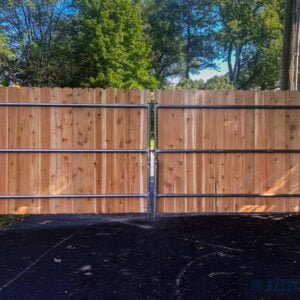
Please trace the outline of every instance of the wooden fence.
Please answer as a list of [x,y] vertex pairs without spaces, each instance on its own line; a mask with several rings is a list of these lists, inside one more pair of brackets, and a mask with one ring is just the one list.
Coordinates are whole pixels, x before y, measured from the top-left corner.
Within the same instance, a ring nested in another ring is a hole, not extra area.
[[[139,108],[62,107],[0,106],[0,148],[5,149],[117,149],[147,149],[147,110]],[[12,153],[0,152],[0,195],[67,195],[74,194],[78,195],[107,194],[145,194],[147,190],[146,153]],[[18,213],[22,214],[33,213],[110,213],[147,212],[147,198],[71,198],[51,199],[46,198],[18,199],[0,199],[0,213]],[[75,104],[83,103],[88,104],[146,104],[149,97],[147,91],[104,90],[100,89],[20,88],[0,88],[0,102],[16,103]]]
[[[0,88],[0,214],[56,213],[144,213],[156,206],[159,213],[213,213],[300,212],[300,93],[291,92],[223,91],[155,91],[154,99],[157,104],[150,110],[150,92],[109,89],[11,88]],[[157,176],[151,181],[146,167],[150,157],[149,140],[150,131],[149,124],[151,111],[156,131],[155,156],[158,161]],[[152,207],[147,205],[147,198]],[[128,195],[123,197],[115,195]]]
[[[155,98],[159,105],[204,105],[217,107],[200,108],[160,108],[157,112],[158,116],[157,145],[158,149],[185,149],[200,150],[199,153],[172,153],[158,152],[158,195],[157,203],[159,212],[171,213],[218,212],[226,213],[239,212],[299,212],[300,204],[300,106],[292,110],[292,106],[300,105],[300,93],[291,92],[219,91],[156,91]],[[170,197],[174,194],[207,194],[207,197]],[[237,196],[225,197],[233,193]],[[229,109],[230,105],[238,107]],[[169,197],[162,196],[169,193]]]

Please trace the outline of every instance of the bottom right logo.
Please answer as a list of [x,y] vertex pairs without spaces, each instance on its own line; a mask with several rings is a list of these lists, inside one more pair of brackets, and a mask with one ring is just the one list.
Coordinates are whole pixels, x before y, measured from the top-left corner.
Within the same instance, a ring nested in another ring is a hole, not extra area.
[[300,297],[300,278],[268,278],[264,279],[260,278],[256,278],[250,281],[250,283],[249,288],[252,293],[261,295],[274,294],[279,294],[283,295],[292,294],[299,294]]

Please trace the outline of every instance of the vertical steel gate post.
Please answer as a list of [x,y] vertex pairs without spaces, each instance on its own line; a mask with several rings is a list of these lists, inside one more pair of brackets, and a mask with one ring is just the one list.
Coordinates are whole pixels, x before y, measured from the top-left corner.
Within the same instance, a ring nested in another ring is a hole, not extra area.
[[152,211],[151,210],[152,205],[151,186],[151,158],[150,143],[151,133],[150,135],[151,129],[151,104],[149,101],[147,104],[147,204],[148,218],[151,219]]
[[[151,148],[151,141],[152,137],[151,133],[152,116],[154,120],[154,127],[156,123],[156,105],[152,105],[154,104],[150,102],[146,105],[148,105],[148,112],[147,116],[148,120],[148,132],[147,139],[148,137],[147,159],[147,163],[148,173],[147,177],[148,185],[148,218],[154,220],[156,219],[156,197],[157,193],[156,188],[157,184],[156,173],[157,175],[156,166],[156,155],[155,157],[156,151],[155,152],[156,146],[156,144],[154,149]],[[154,107],[154,115],[153,112],[152,107]],[[155,128],[154,131],[155,133]]]
[[158,111],[157,104],[158,103],[154,102],[154,200],[153,198],[154,206],[154,213],[156,218],[157,212],[157,204],[158,186],[158,162],[157,158],[158,140]]
[[157,190],[157,184],[158,180],[157,182],[158,163],[156,158],[156,154],[155,156],[154,163],[154,175],[153,179],[154,183],[153,182],[154,188],[153,187],[154,193],[153,199],[154,207],[154,218],[158,217],[157,216],[157,193],[158,195]]
[[154,192],[155,188],[155,183],[154,176],[151,176],[149,180],[149,218],[152,220],[156,219],[155,204],[155,196]]

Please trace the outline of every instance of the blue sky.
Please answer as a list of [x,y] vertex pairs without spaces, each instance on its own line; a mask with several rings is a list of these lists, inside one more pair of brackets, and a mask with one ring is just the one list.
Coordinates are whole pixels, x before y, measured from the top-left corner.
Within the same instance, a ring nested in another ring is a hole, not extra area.
[[219,70],[211,70],[209,69],[201,71],[199,75],[193,75],[192,78],[193,80],[202,79],[205,81],[206,81],[211,78],[215,76],[225,75],[228,71],[228,67],[226,62],[220,61],[216,63],[219,68]]
[[[197,80],[201,79],[205,81],[205,82],[209,79],[215,76],[219,76],[224,75],[227,73],[228,73],[228,66],[226,62],[220,60],[215,62],[218,67],[218,70],[210,69],[203,70],[197,75],[192,75],[191,78],[193,80]],[[176,78],[172,78],[170,81],[171,84],[176,85],[179,81],[180,80],[179,77],[174,77]]]

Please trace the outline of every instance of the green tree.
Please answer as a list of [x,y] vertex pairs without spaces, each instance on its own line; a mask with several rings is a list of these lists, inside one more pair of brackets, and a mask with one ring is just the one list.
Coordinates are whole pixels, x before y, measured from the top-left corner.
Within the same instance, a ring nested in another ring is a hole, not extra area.
[[223,76],[215,76],[209,79],[205,82],[205,81],[201,79],[197,80],[190,80],[192,79],[186,80],[181,80],[176,86],[177,89],[188,89],[209,90],[234,90],[234,86],[233,84],[226,75],[221,75]]
[[216,24],[214,12],[212,8],[211,1],[203,0],[183,0],[178,2],[178,8],[181,12],[182,17],[181,18],[182,35],[184,40],[183,53],[184,60],[183,65],[184,71],[182,75],[186,79],[190,79],[190,75],[199,73],[199,71],[208,68],[215,68],[213,61],[216,57],[216,53],[214,45],[214,35],[213,35]]
[[152,48],[151,57],[152,70],[161,87],[162,87],[168,84],[168,79],[177,76],[181,73],[182,68],[181,67],[183,60],[183,56],[182,51],[184,43],[181,34],[181,28],[179,20],[180,18],[180,13],[174,0],[147,0],[143,2],[143,15],[147,37]]
[[215,76],[207,80],[206,84],[205,85],[205,89],[210,90],[234,90],[234,86],[232,82],[229,80],[228,76],[224,76],[224,75],[222,76]]
[[203,69],[216,67],[213,62],[217,52],[214,41],[213,34],[217,27],[215,15],[216,12],[211,4],[211,1],[203,0],[146,0],[144,3],[144,11],[146,26],[146,31],[152,44],[153,51],[152,54],[152,66],[156,77],[164,86],[169,78],[176,77],[180,77],[189,80],[192,74],[196,74]]
[[10,82],[10,78],[8,74],[7,73],[7,69],[9,69],[10,63],[13,60],[14,56],[14,55],[10,48],[9,48],[6,36],[1,32],[0,33],[0,85],[8,85]]
[[8,1],[0,0],[0,26],[2,27],[11,50],[14,54],[14,59],[2,67],[9,82],[29,86],[65,86],[73,75],[75,65],[71,59],[69,51],[71,41],[69,38],[68,31],[70,27],[69,21],[72,17],[72,12],[69,5],[70,0],[10,0]]
[[176,86],[177,89],[191,89],[204,90],[206,85],[205,81],[201,79],[198,80],[184,79],[180,81]]
[[79,68],[74,84],[89,87],[142,88],[154,88],[156,85],[156,80],[151,74],[149,57],[151,49],[147,43],[144,35],[143,26],[139,5],[128,0],[78,0],[75,5],[76,13],[76,18],[74,26],[78,34],[76,42],[75,54]]
[[219,39],[220,45],[223,50],[224,56],[228,63],[229,77],[236,87],[242,89],[256,88],[269,89],[275,88],[279,79],[282,36],[283,24],[283,0],[268,0],[264,1],[260,0],[249,1],[245,0],[218,0],[217,5],[219,12],[221,27],[219,34]]

